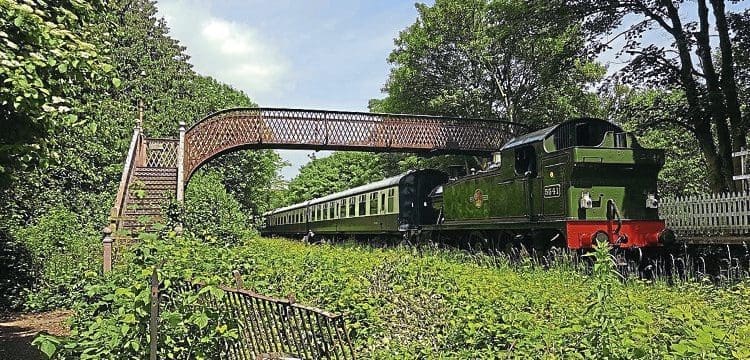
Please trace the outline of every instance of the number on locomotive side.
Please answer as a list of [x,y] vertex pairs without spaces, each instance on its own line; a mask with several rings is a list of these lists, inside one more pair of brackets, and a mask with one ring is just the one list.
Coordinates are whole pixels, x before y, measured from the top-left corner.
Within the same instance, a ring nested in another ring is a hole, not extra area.
[[544,186],[543,193],[544,198],[549,198],[560,197],[561,193],[561,188],[560,184],[556,184],[552,185]]

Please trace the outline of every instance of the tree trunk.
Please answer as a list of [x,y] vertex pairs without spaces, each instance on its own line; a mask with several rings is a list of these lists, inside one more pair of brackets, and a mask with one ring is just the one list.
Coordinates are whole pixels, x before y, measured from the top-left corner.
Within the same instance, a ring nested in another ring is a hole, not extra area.
[[720,160],[715,147],[711,133],[710,126],[701,126],[696,128],[694,134],[696,138],[707,165],[709,185],[712,192],[716,193],[726,191],[726,184],[721,165],[721,160]]
[[[702,108],[699,96],[697,83],[693,77],[694,68],[687,37],[683,29],[678,10],[670,0],[661,1],[666,7],[668,16],[672,23],[672,28],[670,32],[674,37],[680,61],[680,77],[689,107],[689,121],[695,130],[695,135],[708,166],[709,176],[709,181],[712,191],[716,192],[728,190],[728,185],[721,155],[717,153],[712,137],[710,117]],[[699,4],[705,5],[705,0],[700,0]]]
[[734,68],[733,51],[730,39],[728,23],[726,17],[724,0],[710,0],[716,22],[716,27],[719,37],[721,69],[721,87],[723,91],[726,103],[726,111],[730,121],[732,137],[732,151],[738,151],[747,145],[746,135],[747,131],[747,125],[743,119],[738,99],[738,94]]
[[718,144],[718,153],[721,169],[721,173],[727,188],[731,191],[735,190],[732,180],[733,169],[731,153],[732,141],[729,128],[727,124],[727,117],[723,94],[719,84],[719,77],[713,64],[712,51],[710,43],[709,32],[708,11],[706,0],[698,0],[699,30],[695,35],[697,41],[698,53],[701,60],[701,65],[706,81],[706,85],[708,93],[708,106],[710,113],[711,121],[715,124]]
[[[745,120],[742,116],[741,109],[739,104],[736,80],[734,68],[733,51],[730,39],[729,28],[726,17],[724,0],[710,0],[712,5],[714,15],[716,22],[716,27],[719,37],[721,69],[721,86],[725,97],[727,114],[730,120],[732,143],[731,145],[732,151],[739,151],[747,147],[747,134],[748,126]],[[729,159],[732,161],[730,170],[732,174],[739,173],[740,161],[735,159]],[[731,181],[734,186],[735,181]]]

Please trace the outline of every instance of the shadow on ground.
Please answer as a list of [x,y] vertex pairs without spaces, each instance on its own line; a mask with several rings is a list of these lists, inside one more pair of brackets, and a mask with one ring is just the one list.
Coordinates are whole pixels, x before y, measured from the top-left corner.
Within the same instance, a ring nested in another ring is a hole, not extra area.
[[27,359],[35,360],[44,358],[43,354],[35,347],[31,343],[37,334],[43,331],[54,335],[63,336],[68,334],[68,328],[65,321],[70,317],[71,312],[64,310],[54,310],[56,311],[34,314],[17,314],[0,318],[0,359],[6,360]]

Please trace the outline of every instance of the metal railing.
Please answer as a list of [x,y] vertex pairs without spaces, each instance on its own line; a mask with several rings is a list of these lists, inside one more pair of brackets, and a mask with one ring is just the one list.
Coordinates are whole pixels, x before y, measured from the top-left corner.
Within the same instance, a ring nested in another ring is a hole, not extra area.
[[[220,298],[207,296],[202,299],[204,304],[219,312],[237,326],[240,335],[235,340],[223,340],[220,358],[227,359],[334,359],[338,360],[355,359],[355,353],[347,332],[343,315],[331,313],[320,309],[298,304],[291,297],[286,299],[265,296],[244,289],[239,272],[234,271],[236,288],[218,286],[226,293]],[[152,278],[152,300],[151,327],[151,354],[157,354],[159,303],[159,284],[155,269]],[[200,292],[202,284],[187,283],[173,288],[180,292]],[[168,302],[162,306],[170,306]]]

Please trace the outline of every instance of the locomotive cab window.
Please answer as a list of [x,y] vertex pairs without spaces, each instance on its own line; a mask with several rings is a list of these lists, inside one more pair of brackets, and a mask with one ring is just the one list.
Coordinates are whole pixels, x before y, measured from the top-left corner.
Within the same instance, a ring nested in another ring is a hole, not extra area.
[[517,175],[527,175],[533,178],[537,176],[536,161],[536,152],[533,146],[523,146],[515,149],[515,171]]

